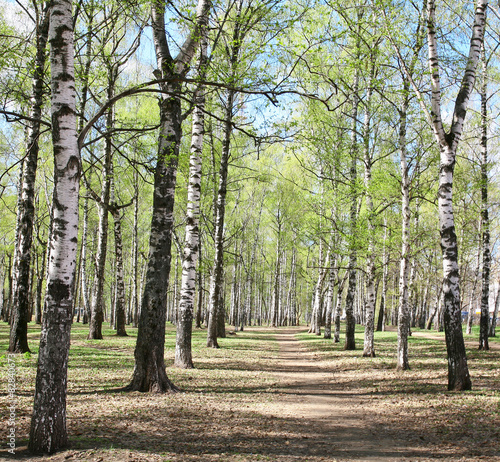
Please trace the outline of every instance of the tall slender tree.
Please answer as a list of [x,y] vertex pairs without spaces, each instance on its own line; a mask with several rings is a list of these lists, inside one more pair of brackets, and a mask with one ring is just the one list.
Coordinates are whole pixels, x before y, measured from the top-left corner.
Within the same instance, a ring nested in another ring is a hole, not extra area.
[[[190,368],[194,367],[192,359],[191,343],[196,279],[196,266],[198,258],[200,242],[199,225],[201,190],[202,158],[204,129],[205,87],[201,83],[194,93],[194,106],[192,126],[191,151],[189,170],[188,198],[185,241],[183,253],[180,301],[178,312],[178,318],[176,335],[175,366],[183,368]],[[198,75],[200,82],[205,79],[208,60],[207,54],[208,40],[208,15],[201,24],[198,71]]]
[[16,241],[16,263],[13,274],[13,284],[11,326],[9,348],[10,352],[22,353],[30,351],[28,346],[27,333],[29,316],[30,273],[32,258],[33,224],[35,216],[35,185],[39,151],[39,142],[45,91],[44,86],[47,40],[49,24],[48,3],[43,3],[39,6],[35,2],[35,17],[37,31],[35,35],[36,41],[36,52],[33,75],[33,102],[30,116],[27,149],[22,175],[20,201],[18,205],[18,227],[19,231]]

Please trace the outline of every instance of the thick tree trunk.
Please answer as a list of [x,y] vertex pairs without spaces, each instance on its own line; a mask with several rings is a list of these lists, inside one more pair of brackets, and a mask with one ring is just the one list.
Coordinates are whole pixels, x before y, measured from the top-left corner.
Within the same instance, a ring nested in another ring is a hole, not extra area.
[[49,20],[46,7],[42,13],[36,36],[36,53],[33,80],[33,91],[32,122],[30,122],[27,152],[24,163],[20,200],[18,208],[18,231],[16,245],[16,264],[14,272],[11,325],[9,347],[8,351],[14,353],[24,353],[29,351],[27,338],[29,315],[30,274],[32,255],[32,244],[33,226],[35,215],[35,184],[39,149],[40,123],[43,105],[46,50],[48,35]]
[[51,95],[52,113],[52,136],[54,156],[54,177],[52,235],[45,308],[42,324],[32,420],[28,447],[30,451],[51,453],[67,445],[66,414],[67,367],[70,342],[70,333],[73,315],[72,308],[73,285],[75,276],[78,230],[78,203],[80,172],[80,159],[77,141],[76,122],[76,96],[75,92],[72,2],[64,0],[56,0],[51,3],[49,33],[52,91]]
[[[164,360],[164,351],[167,291],[171,262],[171,253],[174,199],[179,145],[181,136],[181,116],[180,99],[171,96],[160,101],[161,126],[158,142],[158,156],[155,170],[153,208],[146,277],[143,291],[136,346],[134,354],[135,366],[132,381],[125,390],[131,391],[152,392],[161,393],[169,391],[177,391],[177,389],[167,377]],[[172,93],[178,92],[178,88],[171,88]]]
[[179,94],[181,89],[179,81],[186,73],[199,41],[200,25],[206,19],[211,3],[207,0],[199,0],[195,27],[188,38],[180,48],[178,56],[174,59],[170,55],[165,27],[165,4],[152,2],[152,22],[153,36],[159,69],[154,73],[164,80],[160,85],[163,92],[160,101],[160,128],[158,142],[158,153],[154,179],[153,208],[146,278],[144,285],[138,329],[137,342],[134,354],[135,366],[132,381],[126,389],[132,391],[150,391],[157,392],[176,391],[177,389],[167,377],[164,358],[167,289],[171,263],[171,250],[173,223],[173,214],[178,157],[180,144],[182,115]]

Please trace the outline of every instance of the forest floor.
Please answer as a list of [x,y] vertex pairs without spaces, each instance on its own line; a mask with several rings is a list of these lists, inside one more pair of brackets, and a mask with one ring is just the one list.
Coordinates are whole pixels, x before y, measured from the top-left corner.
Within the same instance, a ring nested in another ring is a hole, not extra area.
[[[16,358],[17,407],[16,412],[16,456],[7,453],[6,382],[2,379],[0,398],[3,424],[0,431],[0,460],[125,462],[130,461],[234,462],[273,461],[279,462],[360,461],[500,461],[500,338],[491,339],[491,351],[477,351],[477,335],[466,336],[473,391],[462,393],[446,392],[447,368],[443,333],[415,330],[409,341],[411,371],[396,372],[396,333],[376,332],[376,358],[362,358],[362,328],[357,334],[357,351],[343,351],[343,345],[307,333],[307,327],[273,329],[252,327],[220,340],[221,349],[205,349],[205,331],[195,330],[193,338],[193,354],[196,368],[189,371],[167,367],[169,378],[182,389],[182,393],[161,395],[116,392],[116,388],[126,385],[132,374],[136,329],[129,329],[129,338],[119,338],[106,331],[104,341],[86,340],[87,327],[76,323],[73,328],[68,381],[68,415],[69,449],[50,456],[30,456],[26,450],[36,367],[38,327],[30,324],[30,343],[33,353]],[[166,339],[166,360],[169,365],[173,360],[174,328],[168,327]],[[0,351],[5,352],[8,341],[8,327],[3,322],[0,326]],[[5,379],[6,357],[2,356],[0,367]]]

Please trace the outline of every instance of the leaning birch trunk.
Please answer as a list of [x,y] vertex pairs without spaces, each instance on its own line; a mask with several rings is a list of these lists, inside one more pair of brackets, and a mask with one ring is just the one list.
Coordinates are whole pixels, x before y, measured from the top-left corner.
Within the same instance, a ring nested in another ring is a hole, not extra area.
[[[200,238],[199,233],[200,202],[201,194],[202,155],[203,145],[205,96],[203,85],[196,90],[194,97],[195,107],[193,113],[190,163],[189,168],[188,198],[186,224],[185,241],[183,253],[181,287],[176,336],[175,359],[175,366],[183,368],[193,368],[192,353],[192,326],[194,314],[194,304],[196,285],[196,266],[199,253]],[[205,21],[201,30],[199,69],[199,75],[202,80],[206,74],[205,70],[207,63],[207,24]]]
[[478,0],[476,8],[468,59],[460,90],[456,99],[450,131],[446,134],[441,115],[440,67],[437,50],[435,19],[435,0],[428,0],[428,39],[429,61],[432,89],[432,112],[430,116],[435,136],[440,152],[440,163],[438,197],[438,205],[443,263],[444,323],[448,360],[448,389],[458,391],[471,389],[471,382],[468,367],[461,322],[460,286],[458,262],[458,250],[454,218],[452,194],[454,169],[458,144],[460,140],[468,104],[474,85],[477,65],[484,36],[488,0]]
[[29,352],[28,341],[27,337],[29,316],[30,273],[32,256],[32,246],[33,226],[35,214],[35,183],[38,160],[40,131],[44,93],[44,84],[46,53],[48,34],[49,20],[46,7],[43,12],[36,36],[36,53],[33,80],[33,104],[28,139],[27,152],[24,163],[21,186],[20,202],[18,206],[18,224],[16,238],[16,263],[13,275],[13,285],[11,323],[9,347],[9,352],[22,353]]
[[487,65],[485,55],[484,42],[481,49],[482,74],[481,97],[481,201],[481,218],[482,240],[482,258],[483,256],[481,303],[480,328],[479,345],[479,350],[489,350],[488,333],[489,335],[489,295],[490,273],[491,260],[490,247],[490,229],[488,205],[488,137],[487,92]]
[[33,410],[28,448],[32,452],[51,453],[67,445],[66,410],[67,371],[70,342],[70,333],[73,316],[72,309],[73,286],[75,275],[78,232],[78,204],[80,173],[80,158],[77,140],[76,123],[76,97],[74,75],[74,56],[72,2],[65,0],[54,0],[51,4],[49,34],[52,91],[51,96],[52,133],[54,159],[54,175],[52,235],[47,287],[41,333]]
[[201,24],[205,20],[211,5],[210,0],[199,0],[197,8],[195,25],[190,35],[181,47],[175,60],[170,53],[165,25],[165,3],[152,2],[152,21],[153,37],[159,69],[154,72],[159,78],[159,84],[162,91],[159,102],[160,108],[160,126],[158,140],[158,150],[154,178],[153,206],[148,260],[140,313],[136,346],[134,354],[135,366],[131,382],[125,389],[131,391],[151,391],[155,392],[178,391],[166,375],[164,358],[167,289],[171,264],[171,249],[173,225],[173,214],[178,157],[181,138],[181,129],[182,115],[180,97],[180,81],[185,76],[198,44]]

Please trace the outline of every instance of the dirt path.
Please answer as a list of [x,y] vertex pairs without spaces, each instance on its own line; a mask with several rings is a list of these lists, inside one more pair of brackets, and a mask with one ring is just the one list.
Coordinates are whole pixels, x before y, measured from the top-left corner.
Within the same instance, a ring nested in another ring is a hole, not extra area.
[[408,439],[396,440],[393,431],[388,432],[379,423],[374,407],[376,403],[366,394],[343,390],[336,386],[335,373],[328,364],[315,358],[313,353],[305,351],[295,337],[296,329],[281,331],[276,335],[279,346],[279,369],[276,373],[280,380],[280,393],[274,404],[267,409],[266,413],[286,419],[299,419],[304,430],[302,436],[304,444],[296,444],[294,460],[315,461],[319,460],[338,461],[381,461],[430,460],[430,455],[424,448],[413,445]]
[[[34,462],[252,462],[260,461],[277,462],[500,462],[498,446],[500,422],[492,411],[498,403],[496,391],[498,382],[494,363],[485,368],[474,384],[484,391],[462,396],[443,392],[446,380],[444,359],[433,371],[427,366],[402,373],[396,371],[392,357],[393,346],[382,351],[383,337],[379,343],[381,354],[376,360],[361,357],[361,351],[346,352],[328,342],[324,350],[309,351],[305,343],[320,340],[309,336],[301,343],[296,337],[305,327],[283,329],[251,328],[230,338],[227,348],[209,352],[219,363],[208,361],[195,370],[177,372],[179,381],[183,376],[185,393],[169,395],[114,393],[97,388],[90,394],[88,384],[82,384],[82,390],[68,395],[70,448],[48,457],[33,457],[26,452],[28,413],[19,422],[19,436],[25,438],[19,446],[18,459]],[[257,340],[256,349],[241,346],[245,338]],[[0,460],[9,460],[8,455],[0,450]],[[478,403],[483,403],[484,412],[477,412]],[[487,398],[478,402],[482,393]],[[491,357],[500,359],[495,351]]]

